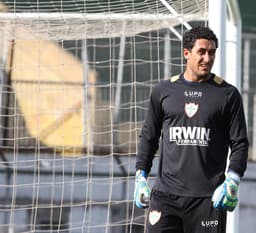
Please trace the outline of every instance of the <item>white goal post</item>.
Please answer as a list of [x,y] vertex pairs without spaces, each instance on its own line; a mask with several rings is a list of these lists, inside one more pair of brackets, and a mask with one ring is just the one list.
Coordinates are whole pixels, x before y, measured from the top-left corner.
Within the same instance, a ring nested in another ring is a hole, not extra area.
[[[183,65],[181,34],[196,24],[208,24],[209,0],[112,0],[94,0],[25,1],[7,0],[0,4],[0,123],[0,232],[30,232],[109,233],[143,233],[145,212],[134,208],[133,199],[135,165],[138,137],[148,104],[148,99],[152,86],[160,80],[182,71]],[[150,181],[154,179],[157,163],[157,157]]]
[[[213,68],[213,72],[223,77],[230,83],[238,88],[238,90],[241,90],[241,65],[242,67],[241,58],[241,37],[242,32],[241,25],[241,19],[240,12],[237,0],[209,0],[209,25],[215,32],[218,38],[220,38],[220,45],[217,53],[216,60],[215,64]],[[227,224],[227,233],[239,233],[239,205],[233,213],[228,213]]]

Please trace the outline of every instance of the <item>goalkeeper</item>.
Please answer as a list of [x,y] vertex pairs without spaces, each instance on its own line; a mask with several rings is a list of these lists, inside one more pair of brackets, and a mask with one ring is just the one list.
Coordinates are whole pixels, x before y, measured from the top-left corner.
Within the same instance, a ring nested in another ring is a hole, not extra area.
[[[135,205],[140,208],[145,208],[149,207],[146,225],[147,233],[226,233],[226,212],[234,210],[238,202],[238,192],[240,179],[244,174],[246,168],[248,153],[248,145],[247,132],[241,96],[236,88],[211,72],[218,44],[218,40],[214,32],[207,27],[198,26],[186,32],[183,37],[183,54],[186,61],[186,67],[184,72],[167,80],[160,81],[153,89],[151,94],[148,113],[141,131],[139,148],[136,160],[136,174],[134,196]],[[147,179],[151,169],[155,153],[159,150],[158,171],[152,191],[148,184]],[[229,150],[230,152],[229,161],[227,162]]]

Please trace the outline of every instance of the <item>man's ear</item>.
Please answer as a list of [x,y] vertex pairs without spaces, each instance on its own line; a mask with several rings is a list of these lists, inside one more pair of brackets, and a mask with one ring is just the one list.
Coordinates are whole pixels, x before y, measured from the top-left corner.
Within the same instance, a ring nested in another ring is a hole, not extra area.
[[184,48],[183,51],[183,55],[186,60],[188,59],[190,51],[188,49]]

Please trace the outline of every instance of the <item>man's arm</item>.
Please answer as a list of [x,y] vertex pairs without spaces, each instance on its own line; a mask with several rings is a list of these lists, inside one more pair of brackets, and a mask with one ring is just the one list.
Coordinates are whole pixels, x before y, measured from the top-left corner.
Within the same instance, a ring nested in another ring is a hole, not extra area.
[[225,181],[214,191],[212,199],[214,207],[226,211],[233,211],[237,205],[238,201],[238,191],[239,187],[240,179],[243,176],[246,169],[248,154],[248,148],[249,144],[248,142],[246,125],[243,107],[242,99],[238,91],[236,89],[230,93],[228,102],[226,110],[226,121],[228,128],[230,143],[230,160],[228,169]]
[[159,139],[161,134],[162,122],[162,116],[161,99],[160,84],[153,88],[150,98],[149,106],[146,118],[143,125],[140,135],[140,141],[137,154],[136,161],[136,170],[143,170],[148,173],[150,172],[155,154],[158,149],[159,145]]
[[152,93],[150,99],[148,112],[140,135],[140,142],[136,159],[136,173],[135,180],[134,201],[136,206],[140,208],[148,208],[151,191],[147,181],[148,175],[151,169],[152,165],[153,159],[158,148],[160,133],[161,135],[162,119],[161,102],[160,100],[159,85],[152,90]]
[[243,106],[242,99],[237,89],[235,89],[230,96],[228,109],[227,109],[229,117],[228,124],[229,128],[230,150],[230,158],[228,170],[231,170],[237,173],[241,177],[243,176],[246,169],[248,156],[248,148],[249,146],[247,134],[247,130],[244,112]]

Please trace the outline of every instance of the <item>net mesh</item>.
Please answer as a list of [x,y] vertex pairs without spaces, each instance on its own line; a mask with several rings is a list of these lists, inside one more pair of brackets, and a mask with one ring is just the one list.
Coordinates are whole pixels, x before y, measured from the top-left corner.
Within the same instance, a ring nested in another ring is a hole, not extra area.
[[[0,14],[1,28],[6,27],[10,37],[18,38],[31,36],[48,39],[72,39],[117,37],[125,33],[126,36],[132,36],[139,33],[177,26],[183,22],[195,20],[205,19],[208,5],[206,1],[202,0],[192,1],[178,1],[154,0],[144,1],[140,0],[136,1],[82,1],[22,1],[18,2],[12,1],[4,1],[8,11]],[[24,35],[15,33],[16,29],[29,31],[29,34]]]
[[[143,232],[145,212],[134,207],[133,202],[135,159],[140,129],[144,120],[150,93],[153,85],[161,79],[167,78],[182,71],[183,65],[181,42],[178,36],[191,25],[199,23],[207,16],[208,1],[199,0],[171,1],[161,0],[89,1],[62,0],[56,1],[2,1],[0,16],[0,81],[0,126],[0,214],[0,232],[31,232],[114,233]],[[156,170],[157,158],[152,171],[152,177]]]

